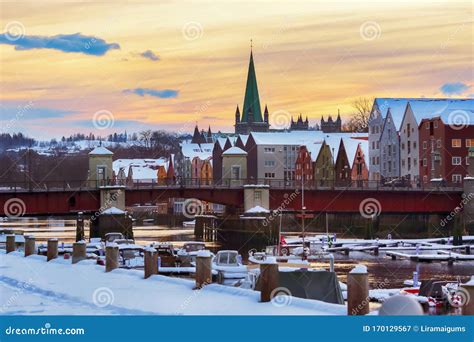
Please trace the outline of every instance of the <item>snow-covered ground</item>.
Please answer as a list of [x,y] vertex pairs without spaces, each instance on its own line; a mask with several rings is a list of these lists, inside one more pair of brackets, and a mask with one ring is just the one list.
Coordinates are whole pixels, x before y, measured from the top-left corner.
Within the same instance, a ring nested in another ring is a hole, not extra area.
[[259,302],[260,292],[213,284],[209,285],[200,290],[193,290],[195,281],[155,275],[147,280],[143,279],[143,271],[123,270],[115,270],[106,274],[103,266],[96,265],[93,261],[84,261],[71,266],[71,260],[57,259],[47,263],[44,256],[35,255],[25,258],[21,252],[14,252],[7,255],[2,250],[0,256],[0,314],[48,315],[69,314],[73,315],[88,314],[111,314],[115,315],[140,314],[185,315],[345,315],[347,308],[343,305],[330,304],[318,301],[287,297],[283,301],[264,303]]

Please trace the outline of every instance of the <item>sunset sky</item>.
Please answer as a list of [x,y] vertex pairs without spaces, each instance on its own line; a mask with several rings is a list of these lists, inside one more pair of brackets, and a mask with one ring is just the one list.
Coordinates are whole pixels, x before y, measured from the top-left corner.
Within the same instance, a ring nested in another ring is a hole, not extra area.
[[[351,114],[351,102],[360,97],[473,97],[473,7],[471,1],[259,1],[118,1],[100,2],[42,1],[1,3],[0,20],[1,132],[21,131],[36,138],[47,139],[78,132],[106,135],[111,132],[133,132],[149,128],[191,132],[196,122],[204,129],[210,124],[213,130],[233,131],[235,106],[243,102],[251,39],[262,106],[268,104],[272,124],[272,113],[307,114],[312,126],[324,115],[337,113],[338,108],[344,120]],[[98,113],[114,118],[104,130],[96,124]]]

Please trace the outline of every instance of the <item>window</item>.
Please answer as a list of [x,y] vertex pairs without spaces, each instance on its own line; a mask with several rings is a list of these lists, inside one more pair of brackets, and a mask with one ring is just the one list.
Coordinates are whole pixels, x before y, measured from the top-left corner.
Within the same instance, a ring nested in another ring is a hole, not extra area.
[[273,160],[265,160],[265,167],[274,167],[275,165],[275,161]]
[[437,147],[440,148],[441,148],[442,144],[441,143],[441,139],[438,139],[437,142]]
[[411,146],[410,141],[407,141],[407,152],[410,153],[411,151],[411,147],[410,149]]
[[462,158],[460,157],[452,157],[452,165],[461,165],[462,162]]
[[469,165],[469,157],[466,157],[466,165]]
[[232,166],[231,172],[232,176],[232,180],[233,179],[237,180],[240,179],[240,166]]
[[426,151],[427,147],[427,141],[423,141],[423,149],[425,149]]
[[414,158],[413,160],[413,164],[416,168],[417,164],[417,158]]
[[474,139],[466,139],[466,141],[465,146],[468,147],[474,147]]
[[375,149],[375,141],[372,141],[372,149]]
[[380,157],[377,157],[377,165],[381,164],[380,163]]
[[410,137],[410,131],[411,133],[410,129],[410,125],[408,122],[407,127],[407,136]]
[[405,167],[405,161],[406,160],[402,159],[402,167]]
[[452,182],[457,183],[461,183],[462,181],[462,175],[460,174],[453,174],[452,177]]
[[405,148],[405,144],[403,142],[401,145],[402,150],[406,149]]
[[264,147],[264,152],[267,153],[271,153],[275,152],[275,148],[273,147]]
[[437,128],[438,126],[438,122],[436,121],[434,121],[434,128]]
[[457,148],[461,147],[462,146],[461,141],[461,139],[452,139],[452,147]]
[[411,159],[410,156],[407,160],[408,167],[408,171],[412,170],[411,169]]
[[425,157],[423,160],[423,166],[426,167],[427,165],[427,160]]
[[260,201],[261,199],[261,191],[255,191],[254,194],[254,200],[256,201]]
[[265,178],[275,178],[275,173],[265,173]]
[[428,122],[426,122],[425,128],[427,131],[430,127],[430,123]]

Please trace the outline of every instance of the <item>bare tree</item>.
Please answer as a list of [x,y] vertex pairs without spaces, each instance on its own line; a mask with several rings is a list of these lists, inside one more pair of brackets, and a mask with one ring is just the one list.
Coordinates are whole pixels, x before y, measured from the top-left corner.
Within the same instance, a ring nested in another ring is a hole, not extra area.
[[148,148],[150,147],[150,142],[152,134],[152,131],[150,130],[144,130],[139,133],[140,139],[140,140],[144,142],[145,147]]
[[374,99],[372,98],[365,98],[361,97],[354,101],[352,105],[354,110],[349,120],[345,125],[345,130],[355,132],[368,132],[368,122],[372,107]]

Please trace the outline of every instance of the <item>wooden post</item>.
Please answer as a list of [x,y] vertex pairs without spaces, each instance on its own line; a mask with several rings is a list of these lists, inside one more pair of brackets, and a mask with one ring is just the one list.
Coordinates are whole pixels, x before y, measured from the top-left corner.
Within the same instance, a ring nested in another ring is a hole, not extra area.
[[76,222],[76,243],[85,239],[84,226],[84,219],[81,211],[80,213],[79,211],[78,216]]
[[196,285],[195,289],[199,289],[208,284],[212,284],[212,258],[209,251],[200,251],[201,255],[196,256],[196,272],[195,277]]
[[144,257],[144,278],[146,279],[150,277],[152,275],[158,274],[158,254],[155,248],[150,247],[145,250]]
[[54,259],[58,257],[58,239],[54,238],[50,238],[52,239],[48,239],[47,246],[47,261],[53,260]]
[[461,284],[460,289],[462,292],[463,298],[465,301],[462,306],[462,314],[465,315],[474,315],[474,281],[473,283],[471,279],[467,284]]
[[6,253],[8,253],[12,252],[16,250],[15,237],[15,235],[13,234],[11,235],[7,235],[6,238]]
[[106,246],[105,255],[105,272],[109,272],[119,267],[119,249],[117,244],[111,244]]
[[379,254],[379,247],[375,247],[374,250],[374,256],[378,256]]
[[261,302],[267,302],[271,301],[274,290],[279,287],[279,282],[278,265],[275,261],[274,263],[264,263],[260,264],[260,272],[261,298]]
[[472,246],[468,245],[465,247],[465,254],[470,255],[471,253],[471,247]]
[[86,253],[86,245],[85,241],[81,241],[73,243],[72,262],[72,264],[74,264],[86,259],[87,258]]
[[35,238],[32,236],[25,236],[24,252],[24,256],[26,257],[30,255],[36,254],[35,247]]
[[348,274],[347,281],[348,296],[347,300],[348,306],[348,315],[365,315],[369,313],[369,286],[367,268],[363,265],[358,265]]

